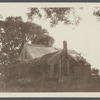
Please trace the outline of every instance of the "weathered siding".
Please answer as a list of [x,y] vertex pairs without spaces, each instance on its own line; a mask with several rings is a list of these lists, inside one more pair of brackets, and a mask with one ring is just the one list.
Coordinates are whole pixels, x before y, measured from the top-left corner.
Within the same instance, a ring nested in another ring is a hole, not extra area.
[[77,65],[75,66],[74,67],[74,75],[83,76],[87,76],[91,75],[91,66],[85,65],[79,65],[81,66]]
[[91,66],[88,65],[84,65],[82,69],[84,70],[82,70],[83,74],[84,75],[88,76],[91,75]]
[[76,76],[80,76],[82,73],[82,66],[78,65],[75,65],[74,68],[74,75]]

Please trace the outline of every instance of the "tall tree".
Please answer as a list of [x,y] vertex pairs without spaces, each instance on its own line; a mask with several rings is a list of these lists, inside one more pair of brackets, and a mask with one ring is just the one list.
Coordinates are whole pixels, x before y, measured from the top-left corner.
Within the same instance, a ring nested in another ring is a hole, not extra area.
[[[23,22],[21,17],[9,17],[4,20],[6,21],[0,21],[0,41],[2,44],[0,60],[4,62],[4,60],[6,64],[8,60],[9,62],[10,60],[10,62],[18,57],[22,49],[25,42],[31,40],[32,42],[33,43],[47,45],[48,41],[48,39],[52,41],[52,40],[54,41],[52,37],[51,36],[50,37],[48,32],[48,35],[48,36],[44,38],[46,39],[44,39],[45,43],[42,41],[45,35],[45,31],[46,32],[48,31],[44,29],[42,29],[42,27],[34,23],[28,22]],[[39,38],[37,37],[41,37],[41,39]]]
[[[60,22],[64,22],[64,24],[78,24],[80,22],[81,18],[78,16],[76,16],[75,9],[72,7],[59,8],[61,7],[57,8],[58,7],[49,8],[37,8],[31,7],[30,9],[29,7],[29,12],[27,13],[28,19],[29,20],[34,20],[35,17],[39,17],[40,18],[45,17],[46,19],[50,19],[50,23],[51,27],[53,27],[59,23]],[[71,17],[68,15],[72,15],[73,16],[73,20],[71,21],[69,17]]]

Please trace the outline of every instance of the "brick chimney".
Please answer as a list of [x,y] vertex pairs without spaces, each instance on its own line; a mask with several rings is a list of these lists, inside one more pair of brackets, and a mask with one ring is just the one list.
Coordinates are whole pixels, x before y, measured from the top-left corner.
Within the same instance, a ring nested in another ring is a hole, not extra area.
[[64,39],[63,44],[63,48],[64,54],[68,55],[67,54],[67,50],[68,52],[67,47],[67,43]]
[[64,63],[65,69],[64,67],[66,75],[69,75],[70,71],[69,68],[70,66],[69,65],[68,52],[67,43],[64,39],[63,44],[63,53],[64,59]]

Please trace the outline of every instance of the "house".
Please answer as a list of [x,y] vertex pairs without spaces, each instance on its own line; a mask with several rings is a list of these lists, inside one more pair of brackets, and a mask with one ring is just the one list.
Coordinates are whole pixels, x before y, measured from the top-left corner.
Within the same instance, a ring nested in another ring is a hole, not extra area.
[[20,56],[20,60],[33,60],[38,58],[39,59],[46,61],[48,65],[49,69],[46,76],[48,78],[55,78],[59,80],[59,82],[62,82],[64,80],[64,76],[67,80],[67,77],[87,77],[91,76],[91,65],[79,54],[75,51],[73,50],[68,50],[67,47],[67,42],[65,41],[63,41],[63,49],[59,49],[55,48],[42,45],[32,44],[30,44],[26,43],[23,48]]

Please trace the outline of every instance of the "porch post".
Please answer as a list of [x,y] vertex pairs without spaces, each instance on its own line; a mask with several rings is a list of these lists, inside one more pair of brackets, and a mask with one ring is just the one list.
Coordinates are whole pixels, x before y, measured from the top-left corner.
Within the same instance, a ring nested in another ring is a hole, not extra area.
[[62,71],[61,59],[60,58],[58,66],[59,70],[58,79],[61,84],[63,82]]
[[70,73],[69,65],[69,61],[67,57],[67,66],[66,64],[67,68],[67,75],[71,74]]
[[52,78],[53,77],[54,67],[54,63],[52,61],[50,64],[50,70],[49,77]]

